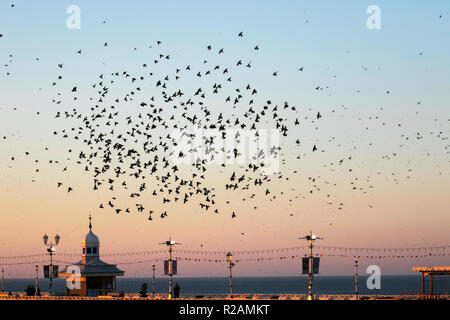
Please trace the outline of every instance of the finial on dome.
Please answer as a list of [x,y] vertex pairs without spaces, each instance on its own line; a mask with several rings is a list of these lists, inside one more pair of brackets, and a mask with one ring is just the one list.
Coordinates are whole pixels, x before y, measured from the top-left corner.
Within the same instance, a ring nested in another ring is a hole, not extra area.
[[91,231],[92,227],[91,221],[92,217],[91,219],[91,214],[89,214],[89,228]]

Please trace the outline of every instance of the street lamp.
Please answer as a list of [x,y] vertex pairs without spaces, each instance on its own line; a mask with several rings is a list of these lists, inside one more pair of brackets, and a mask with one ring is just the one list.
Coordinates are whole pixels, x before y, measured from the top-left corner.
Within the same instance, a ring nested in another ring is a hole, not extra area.
[[152,296],[154,300],[155,294],[155,265],[153,265],[152,268],[153,273],[152,286]]
[[44,246],[45,244],[48,248],[47,249],[47,253],[48,251],[50,257],[49,274],[49,294],[51,297],[52,293],[52,288],[53,270],[53,252],[55,252],[55,248],[59,243],[60,239],[61,239],[59,235],[56,235],[54,239],[55,239],[55,243],[49,242],[51,243],[48,243],[48,239],[49,237],[45,234],[43,237]]
[[230,252],[226,255],[229,266],[228,264],[229,272],[229,282],[230,294],[230,298],[233,298],[232,293],[232,267],[236,265],[232,262],[233,256]]
[[355,266],[355,300],[358,300],[358,262],[356,259],[355,263],[354,268]]
[[169,280],[169,293],[168,298],[171,299],[172,295],[172,265],[173,267],[172,261],[173,263],[172,256],[172,248],[175,244],[180,245],[182,244],[176,242],[170,238],[168,239],[170,240],[161,243],[159,244],[164,244],[168,246],[169,248],[169,258],[168,262]]
[[308,296],[308,300],[313,300],[313,293],[312,289],[313,283],[313,276],[314,272],[313,267],[313,242],[317,240],[321,240],[324,239],[314,235],[311,230],[310,234],[300,238],[298,239],[304,239],[308,241],[310,250],[309,261],[308,280],[309,278],[308,292],[309,292]]

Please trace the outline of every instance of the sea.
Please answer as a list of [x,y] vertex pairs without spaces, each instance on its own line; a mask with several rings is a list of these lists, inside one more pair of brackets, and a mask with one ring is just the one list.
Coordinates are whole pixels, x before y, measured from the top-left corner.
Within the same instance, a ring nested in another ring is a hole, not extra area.
[[[308,279],[305,275],[295,277],[232,277],[233,294],[307,294]],[[363,295],[383,295],[416,294],[421,292],[421,277],[416,275],[382,275],[379,288],[369,289],[367,282],[369,275],[360,275],[358,279],[358,294]],[[229,277],[212,277],[208,278],[196,277],[179,277],[173,276],[173,284],[178,283],[181,289],[180,294],[229,294]],[[355,285],[354,276],[325,276],[319,275],[314,277],[313,290],[315,294],[355,294]],[[125,278],[117,277],[117,289],[126,293],[137,293],[141,290],[142,284],[146,283],[148,287],[147,292],[152,293],[152,278]],[[35,285],[35,279],[4,279],[4,292],[23,292],[30,285]],[[450,276],[434,276],[433,281],[433,293],[444,294],[450,294]],[[155,278],[155,293],[167,293],[169,285],[168,278]],[[65,292],[65,279],[58,278],[53,280],[53,292]],[[38,284],[42,292],[48,292],[49,279],[39,279]],[[429,293],[429,277],[425,277],[425,289]]]

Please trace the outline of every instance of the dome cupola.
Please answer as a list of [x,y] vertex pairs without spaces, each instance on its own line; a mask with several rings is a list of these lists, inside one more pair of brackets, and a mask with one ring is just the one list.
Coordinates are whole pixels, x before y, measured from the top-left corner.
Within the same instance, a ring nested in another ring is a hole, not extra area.
[[[100,243],[99,239],[92,231],[91,215],[89,215],[89,231],[84,240],[82,243],[82,250],[83,256],[84,258],[95,257],[99,257],[99,251]],[[90,259],[85,259],[88,260]]]

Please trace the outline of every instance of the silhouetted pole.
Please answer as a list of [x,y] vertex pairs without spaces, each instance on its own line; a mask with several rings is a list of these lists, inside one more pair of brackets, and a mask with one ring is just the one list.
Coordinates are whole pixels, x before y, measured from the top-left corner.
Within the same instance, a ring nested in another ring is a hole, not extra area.
[[169,293],[168,298],[171,299],[172,293],[172,249],[175,244],[181,245],[180,244],[182,243],[177,243],[173,240],[170,237],[169,241],[167,241],[159,244],[164,244],[168,246],[169,248],[169,266],[168,264],[169,270]]
[[53,261],[52,259],[53,251],[52,249],[54,248],[50,248],[49,250],[50,258],[49,277],[49,295],[52,295],[52,288],[53,270]]
[[35,294],[33,295],[37,296],[38,282],[38,265],[36,265],[35,268],[36,272],[35,283]]
[[171,299],[172,293],[172,258],[172,241],[170,241],[169,244],[169,299]]
[[355,266],[354,264],[355,268],[355,300],[358,300],[358,261],[355,261]]
[[154,299],[155,296],[155,265],[153,265],[152,268],[153,273],[152,288],[152,295]]
[[313,284],[313,243],[314,241],[324,239],[316,236],[317,235],[312,234],[311,230],[310,234],[300,238],[298,239],[305,239],[308,241],[309,245],[310,252],[309,257],[309,270],[308,277],[309,281],[308,290],[309,294],[308,295],[308,300],[312,300],[314,299],[313,294],[313,288],[312,290]]
[[313,281],[313,272],[312,267],[313,261],[312,256],[313,258],[313,245],[312,240],[309,241],[310,245],[310,249],[309,264],[309,276],[308,274],[309,280],[309,288],[308,286],[309,292],[309,297],[312,301],[313,299],[313,293],[312,289]]
[[43,237],[44,244],[47,246],[48,246],[47,251],[48,252],[50,256],[49,275],[49,294],[51,297],[52,293],[52,289],[53,269],[53,261],[52,259],[53,253],[55,250],[55,248],[58,244],[60,240],[60,236],[58,235],[55,236],[55,244],[52,243],[48,244],[48,236],[45,234]]
[[231,253],[228,253],[227,256],[226,255],[229,265],[228,264],[229,272],[229,282],[230,298],[233,298],[232,285],[232,268],[235,264],[232,261],[233,257]]
[[2,268],[2,293],[4,293],[4,268]]

